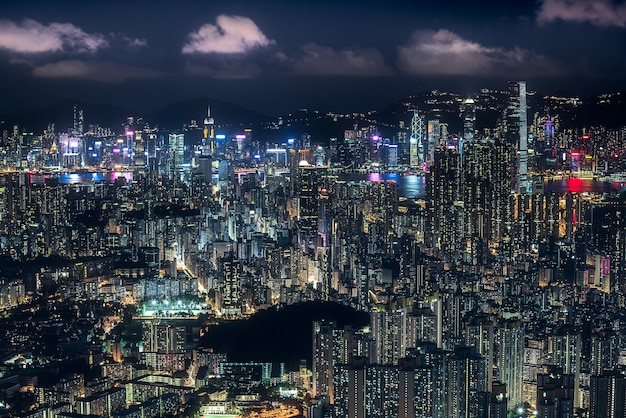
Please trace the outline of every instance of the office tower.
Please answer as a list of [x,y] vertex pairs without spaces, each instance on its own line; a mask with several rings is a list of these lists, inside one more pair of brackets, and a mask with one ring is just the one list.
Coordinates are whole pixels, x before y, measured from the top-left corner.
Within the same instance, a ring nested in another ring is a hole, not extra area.
[[598,375],[594,375],[590,377],[590,393],[589,418],[622,418],[626,416],[626,407],[625,403],[626,391],[626,383],[624,375],[616,371],[608,371]]
[[431,165],[434,159],[434,154],[435,148],[441,145],[446,145],[442,143],[441,127],[439,119],[435,119],[433,120],[429,120],[427,124],[427,133],[428,155],[428,161]]
[[394,169],[398,167],[399,158],[398,151],[398,145],[396,144],[389,144],[387,148],[388,149],[387,160],[387,165],[389,169]]
[[446,399],[447,412],[446,416],[463,418],[478,417],[484,395],[487,391],[486,372],[486,366],[484,358],[477,355],[474,348],[466,347],[457,347],[453,355],[449,358],[447,366],[447,401]]
[[206,156],[201,156],[198,161],[198,171],[202,174],[204,182],[208,183],[212,183],[212,161],[210,157]]
[[525,80],[517,82],[509,82],[509,88],[510,98],[507,121],[507,127],[508,137],[510,144],[516,146],[518,152],[517,171],[517,181],[516,190],[522,194],[532,193],[531,186],[528,177],[528,136],[527,113],[527,93]]
[[498,348],[497,362],[499,371],[499,380],[506,386],[508,403],[512,407],[517,407],[523,403],[523,380],[524,342],[524,330],[523,325],[520,320],[503,320],[498,323],[497,336],[496,340]]
[[184,155],[184,134],[169,134],[169,149],[168,172],[168,178],[174,182],[175,186],[180,182],[182,173],[182,167]]
[[78,105],[73,105],[73,128],[72,132],[73,136],[77,136],[78,137],[83,135],[84,131],[84,114],[83,109],[79,108]]
[[424,122],[417,109],[413,109],[413,116],[411,122],[411,135],[409,141],[410,151],[409,163],[412,168],[418,168],[424,160],[424,146],[423,142],[424,130]]
[[215,121],[211,114],[211,110],[210,105],[207,109],[207,116],[204,120],[203,139],[203,145],[208,146],[208,150],[212,157],[216,152],[215,129]]
[[316,236],[318,229],[318,222],[320,199],[320,183],[323,175],[326,171],[326,167],[317,167],[309,165],[306,160],[301,160],[297,168],[298,178],[296,193],[299,205],[299,219],[298,221],[299,229],[309,240]]
[[333,333],[336,329],[336,323],[323,321],[313,321],[313,349],[312,380],[312,391],[313,397],[324,395],[328,395],[332,404],[334,402],[333,380],[334,372],[333,349]]
[[475,133],[476,127],[475,128],[476,118],[476,106],[474,100],[468,97],[462,104],[460,109],[463,122],[463,140],[466,142],[474,140]]

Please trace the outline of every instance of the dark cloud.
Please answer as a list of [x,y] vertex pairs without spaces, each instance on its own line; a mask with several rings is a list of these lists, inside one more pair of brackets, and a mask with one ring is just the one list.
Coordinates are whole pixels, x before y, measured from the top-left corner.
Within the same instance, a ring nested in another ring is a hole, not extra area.
[[409,74],[417,75],[476,76],[533,76],[537,75],[548,76],[554,76],[563,74],[564,70],[553,60],[529,50],[517,47],[509,49],[498,47],[486,46],[476,42],[462,38],[457,34],[446,29],[441,29],[435,32],[431,31],[419,31],[414,34],[406,45],[398,47],[398,65],[401,70]]
[[376,49],[372,48],[336,49],[326,46],[319,45],[315,43],[307,43],[301,47],[302,54],[293,59],[292,64],[293,71],[298,74],[315,75],[367,76],[373,76],[390,75],[395,72],[386,64],[382,53]]
[[260,65],[255,63],[242,61],[238,61],[207,63],[187,63],[184,70],[187,75],[213,78],[220,79],[247,79],[256,77],[261,75],[263,71]]
[[44,78],[68,78],[89,80],[107,83],[120,83],[132,79],[148,79],[161,77],[165,75],[158,71],[152,69],[135,67],[127,65],[108,62],[90,62],[78,60],[65,60],[56,62],[33,67],[32,73],[35,77]]
[[613,26],[622,28],[626,27],[626,3],[617,4],[610,0],[542,0],[537,16],[537,22],[544,23],[558,20],[581,23],[586,22],[599,26]]
[[259,28],[252,20],[246,17],[238,16],[219,15],[216,20],[216,24],[206,24],[200,27],[197,31],[193,32],[188,35],[188,40],[182,48],[182,52],[186,54],[193,54],[197,53],[204,54],[210,53],[229,54],[245,53],[255,48],[269,45],[273,43]]

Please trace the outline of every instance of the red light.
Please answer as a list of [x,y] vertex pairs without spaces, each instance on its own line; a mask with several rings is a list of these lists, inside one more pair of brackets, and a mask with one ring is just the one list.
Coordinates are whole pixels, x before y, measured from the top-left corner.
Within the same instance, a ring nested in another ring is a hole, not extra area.
[[584,140],[588,140],[589,139],[589,135],[583,135],[582,138]]
[[582,154],[579,152],[572,152],[569,154],[573,157],[575,156],[579,156]]

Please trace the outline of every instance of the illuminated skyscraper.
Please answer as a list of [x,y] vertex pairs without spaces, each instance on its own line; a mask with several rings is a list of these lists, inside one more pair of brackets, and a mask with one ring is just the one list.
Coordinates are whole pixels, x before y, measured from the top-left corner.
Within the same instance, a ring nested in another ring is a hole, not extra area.
[[487,386],[488,390],[491,391],[493,380],[493,366],[495,359],[494,351],[495,349],[495,337],[493,320],[487,316],[480,316],[471,319],[467,324],[465,333],[467,346],[475,348],[476,352],[486,360]]
[[184,155],[184,134],[169,134],[169,150],[168,173],[168,177],[176,184],[180,181],[182,172],[182,167]]
[[220,276],[223,281],[222,302],[222,314],[229,316],[236,316],[241,314],[241,298],[240,275],[241,268],[239,259],[231,254],[221,260],[220,267]]
[[323,175],[326,171],[326,167],[321,167],[311,166],[305,158],[298,163],[297,174],[296,194],[298,198],[299,208],[299,223],[300,231],[311,239],[318,233],[318,221],[320,206],[320,183]]
[[463,141],[473,141],[475,134],[476,110],[476,106],[474,100],[470,98],[465,100],[461,106],[461,111],[463,123]]
[[215,133],[215,123],[214,119],[211,115],[211,110],[210,105],[207,110],[207,116],[204,120],[203,140],[203,144],[209,147],[210,154],[214,155],[216,150]]
[[[471,139],[464,141],[464,151],[462,169],[461,196],[464,206],[464,236],[466,241],[465,250],[465,262],[472,265],[482,265],[487,251],[487,243],[491,227],[491,219],[489,210],[492,188],[493,176],[492,172],[493,146],[492,141]],[[468,136],[473,137],[473,130],[470,135],[471,129],[468,129]]]
[[590,371],[592,375],[601,375],[604,371],[613,369],[617,364],[619,353],[619,337],[613,330],[606,330],[605,331],[594,333],[591,340],[591,352]]
[[420,166],[420,165],[424,160],[424,146],[423,142],[424,138],[424,122],[417,109],[414,109],[411,123],[410,150],[410,166],[415,168]]
[[336,330],[336,322],[313,321],[313,354],[312,375],[313,397],[324,395],[328,395],[332,404],[334,401],[333,378],[334,374],[333,347],[333,331]]
[[365,413],[365,417],[380,418],[393,418],[398,417],[399,395],[399,368],[392,366],[372,365],[365,368],[365,400],[364,405]]
[[455,351],[454,355],[448,360],[447,371],[447,417],[459,417],[463,418],[478,417],[482,399],[487,390],[486,373],[485,374],[486,366],[484,358],[477,355],[473,348],[467,347],[458,347]]
[[428,147],[427,156],[428,154],[427,160],[431,165],[434,158],[434,154],[435,148],[441,145],[442,136],[441,133],[442,127],[438,119],[433,120],[429,120],[427,124],[427,141]]
[[372,363],[388,365],[397,365],[400,358],[405,357],[406,343],[406,314],[404,310],[398,309],[392,309],[389,307],[385,307],[378,311],[370,313],[370,319],[372,334],[375,342]]
[[562,368],[564,374],[573,375],[573,387],[574,391],[573,398],[575,407],[580,407],[580,396],[579,392],[580,382],[580,365],[582,342],[580,333],[570,328],[565,328],[558,331],[556,334],[549,337],[549,341],[552,351],[552,364]]
[[512,406],[518,406],[522,404],[523,384],[524,337],[524,329],[522,323],[518,320],[505,320],[498,323],[497,338],[497,345],[498,349],[497,362],[499,369],[499,380],[506,385],[508,402]]
[[460,182],[461,178],[459,153],[452,147],[437,147],[435,151],[434,163],[430,170],[431,179],[427,183],[429,187],[428,200],[431,219],[431,245],[437,250],[449,255],[453,259],[459,259],[459,246],[463,238],[463,206],[460,200]]
[[525,80],[509,84],[510,96],[507,126],[509,140],[511,144],[515,144],[518,152],[517,177],[516,190],[522,194],[532,194],[531,183],[528,178],[528,136],[527,113],[527,93]]
[[335,378],[336,384],[336,394],[334,406],[334,416],[338,417],[359,418],[364,418],[365,414],[364,407],[366,395],[364,391],[365,383],[365,368],[354,365],[338,365]]

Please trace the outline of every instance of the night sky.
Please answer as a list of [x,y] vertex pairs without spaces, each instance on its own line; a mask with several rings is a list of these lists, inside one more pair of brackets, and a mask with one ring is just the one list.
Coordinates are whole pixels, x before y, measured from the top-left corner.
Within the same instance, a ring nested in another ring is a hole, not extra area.
[[433,89],[461,92],[474,92],[483,87],[505,89],[507,80],[526,79],[530,89],[548,93],[566,89],[584,95],[626,89],[626,2],[609,0],[465,1],[329,1],[325,0],[255,1],[179,1],[112,0],[56,1],[3,0],[0,7],[0,115],[12,116],[68,98],[95,103],[112,104],[142,112],[152,112],[173,101],[206,96],[274,115],[304,107],[337,111],[353,111],[379,108],[398,98]]

